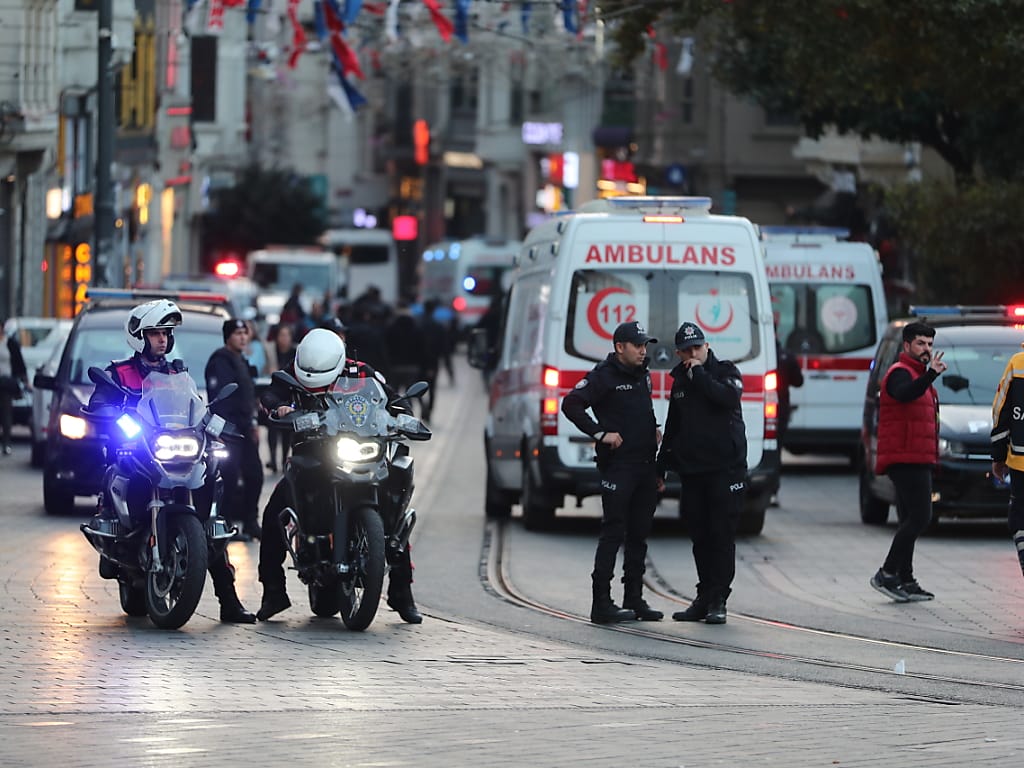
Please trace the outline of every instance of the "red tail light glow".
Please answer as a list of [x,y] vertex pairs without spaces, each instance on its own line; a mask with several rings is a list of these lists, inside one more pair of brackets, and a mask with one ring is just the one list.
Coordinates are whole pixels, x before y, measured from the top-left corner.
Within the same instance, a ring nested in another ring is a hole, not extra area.
[[765,396],[764,403],[764,440],[777,440],[778,418],[778,376],[776,371],[770,371],[765,374],[764,381]]
[[1012,305],[1007,307],[1007,316],[1017,319],[1024,319],[1024,305]]
[[240,263],[232,260],[217,262],[214,268],[214,272],[218,277],[227,278],[231,278],[238,277],[242,272],[242,268]]
[[[542,384],[549,392],[541,401],[541,434],[545,436],[558,434],[559,398],[557,393],[560,383],[560,370],[545,365],[542,375]],[[556,390],[552,394],[551,390]]]
[[459,296],[452,300],[452,308],[457,312],[461,312],[465,310],[467,306],[467,301],[463,296]]

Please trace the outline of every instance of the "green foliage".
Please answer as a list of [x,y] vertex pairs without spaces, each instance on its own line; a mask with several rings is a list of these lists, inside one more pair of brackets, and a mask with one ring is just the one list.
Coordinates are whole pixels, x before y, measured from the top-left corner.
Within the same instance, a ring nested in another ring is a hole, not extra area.
[[293,245],[313,245],[326,228],[323,197],[315,194],[308,179],[285,170],[260,168],[254,165],[242,170],[234,187],[216,192],[211,198],[211,210],[204,218],[204,238],[208,247],[232,247],[245,251],[262,248],[270,244]]
[[842,131],[900,142],[917,141],[936,150],[953,168],[960,180],[970,180],[978,171],[1002,178],[1024,177],[1024,109],[1024,31],[1019,0],[727,0],[611,0],[600,5],[624,60],[631,60],[645,51],[649,25],[679,33],[698,28],[698,57],[725,86],[740,96],[749,96],[767,109],[797,114],[811,136],[818,136],[826,125],[835,125]]
[[1024,182],[991,181],[954,189],[939,184],[907,185],[887,192],[886,205],[898,223],[902,248],[910,248],[917,273],[917,301],[925,303],[1010,304],[1024,302],[1024,228]]

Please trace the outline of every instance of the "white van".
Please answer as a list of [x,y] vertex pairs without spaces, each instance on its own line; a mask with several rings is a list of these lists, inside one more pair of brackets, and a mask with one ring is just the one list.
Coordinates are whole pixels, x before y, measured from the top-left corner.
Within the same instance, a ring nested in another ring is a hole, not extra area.
[[259,289],[255,299],[258,317],[264,319],[268,325],[275,325],[279,320],[282,309],[295,285],[302,285],[300,304],[306,312],[310,312],[314,302],[321,302],[328,296],[333,301],[341,284],[341,280],[336,256],[319,248],[307,248],[288,246],[278,246],[250,252],[246,260],[246,274]]
[[386,303],[395,304],[399,298],[399,268],[397,243],[389,229],[344,228],[326,230],[319,240],[322,246],[337,255],[348,300],[353,301],[363,295],[369,287],[376,286],[380,291],[380,299]]
[[522,246],[522,241],[480,237],[475,237],[459,241],[434,244],[425,249],[422,255],[420,290],[420,300],[436,299],[451,309],[457,330],[464,331],[475,326],[496,297],[500,298],[507,288],[507,277]]
[[485,439],[487,462],[486,514],[495,518],[510,515],[512,503],[521,503],[525,524],[533,529],[549,523],[567,495],[581,498],[601,493],[592,442],[561,414],[561,398],[597,363],[613,351],[612,334],[618,323],[637,320],[660,342],[649,346],[656,418],[664,425],[675,363],[674,334],[684,320],[700,324],[717,356],[736,362],[744,376],[743,411],[748,439],[749,491],[740,529],[747,534],[761,531],[769,499],[778,487],[776,352],[769,292],[760,244],[754,226],[744,217],[711,215],[709,198],[622,197],[589,202],[575,212],[544,222],[528,234],[512,278],[499,349],[489,355],[482,331],[473,333],[470,362],[480,368],[494,362]]
[[880,259],[868,243],[846,241],[847,230],[818,227],[761,227],[761,232],[779,342],[800,360],[804,381],[803,386],[789,390],[792,411],[784,446],[790,452],[841,453],[856,461],[859,450],[864,395],[875,348],[888,323]]

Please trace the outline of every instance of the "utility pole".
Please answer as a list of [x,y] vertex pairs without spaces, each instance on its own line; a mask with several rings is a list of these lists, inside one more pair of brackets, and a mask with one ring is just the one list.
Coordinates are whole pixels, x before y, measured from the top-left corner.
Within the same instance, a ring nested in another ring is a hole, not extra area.
[[114,121],[113,74],[112,70],[113,0],[99,0],[98,5],[97,133],[97,157],[95,175],[94,234],[94,266],[92,284],[99,286],[108,285],[110,280],[109,270],[112,264],[114,217],[114,206],[111,170],[113,159],[115,126]]

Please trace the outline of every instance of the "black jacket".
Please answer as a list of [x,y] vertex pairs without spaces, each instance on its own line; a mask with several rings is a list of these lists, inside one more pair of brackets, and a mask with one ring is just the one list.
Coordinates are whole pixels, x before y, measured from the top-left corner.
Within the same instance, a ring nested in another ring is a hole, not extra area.
[[112,405],[121,407],[127,404],[134,407],[140,398],[143,380],[153,371],[165,374],[174,374],[187,372],[187,368],[181,359],[168,360],[164,357],[157,366],[148,366],[142,360],[141,353],[136,352],[131,358],[111,362],[104,370],[110,374],[115,383],[132,391],[134,396],[126,398],[122,391],[103,384],[97,384],[90,397],[88,408],[94,410],[103,405]]
[[742,375],[732,362],[718,360],[710,349],[706,363],[691,368],[692,376],[681,363],[670,372],[673,380],[664,437],[657,464],[661,471],[672,470],[683,476],[729,469],[745,469],[747,448],[742,412]]
[[[296,390],[278,379],[272,378],[270,386],[264,389],[260,397],[260,403],[267,412],[272,413],[279,407],[286,405],[295,407],[301,404],[295,401],[308,391],[302,389]],[[380,383],[388,398],[389,406],[398,398],[398,394],[387,382],[384,376],[377,371],[371,366],[363,362],[350,359],[346,359],[345,365],[338,377],[361,378],[374,378]],[[294,361],[282,369],[294,378],[295,376]]]
[[232,395],[213,406],[212,411],[226,420],[239,432],[246,435],[253,425],[257,409],[253,370],[241,353],[235,352],[225,347],[220,347],[210,356],[205,369],[205,377],[208,401],[212,402],[224,387],[230,383],[236,383],[239,387]]
[[[653,409],[651,379],[646,365],[630,369],[620,363],[615,354],[611,353],[588,373],[563,399],[562,411],[568,419],[582,431],[596,439],[600,433],[617,432],[622,436],[623,444],[615,450],[598,441],[596,446],[598,468],[614,463],[644,463],[653,461],[657,450],[656,423]],[[597,422],[587,412],[588,407],[594,412]]]

